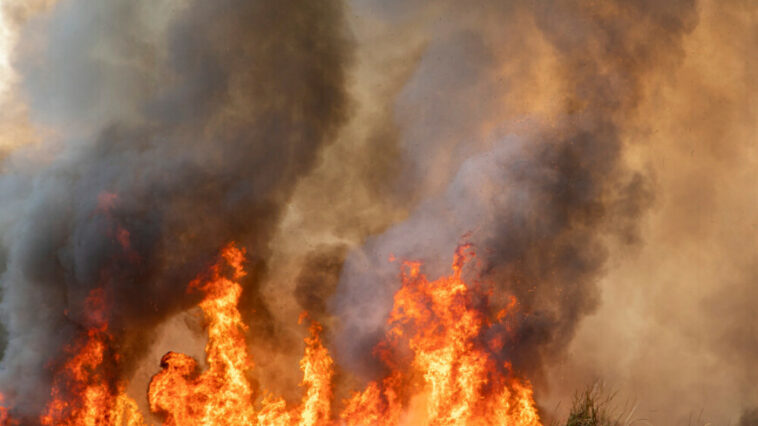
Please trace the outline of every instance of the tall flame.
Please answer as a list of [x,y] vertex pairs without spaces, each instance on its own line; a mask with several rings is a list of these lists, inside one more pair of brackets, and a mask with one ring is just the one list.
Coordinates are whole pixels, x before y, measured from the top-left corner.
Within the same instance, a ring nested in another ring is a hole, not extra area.
[[[208,369],[198,376],[198,364],[186,355],[170,352],[161,359],[162,371],[151,379],[148,392],[151,411],[165,413],[166,425],[207,424],[228,424],[233,425],[252,424],[255,414],[252,407],[253,391],[245,376],[253,365],[247,353],[244,336],[245,327],[237,306],[242,289],[238,283],[224,277],[222,270],[223,265],[220,261],[212,267],[210,279],[204,282],[199,279],[194,280],[189,287],[204,292],[205,296],[200,305],[208,321],[208,342],[206,346]],[[242,265],[245,255],[239,250],[229,245],[221,254],[232,270],[233,279],[239,279],[245,275]]]
[[[204,291],[205,298],[200,305],[208,322],[209,339],[206,349],[208,370],[198,374],[198,364],[187,356],[171,352],[165,355],[161,364],[164,369],[151,380],[149,395],[151,410],[164,414],[167,425],[204,424],[320,425],[340,422],[349,425],[420,423],[439,425],[492,424],[536,426],[540,424],[529,384],[513,376],[507,363],[499,363],[481,336],[490,323],[486,315],[474,307],[471,292],[461,277],[467,245],[456,251],[452,275],[430,282],[420,273],[420,263],[407,263],[402,286],[395,296],[385,341],[377,350],[391,371],[385,379],[371,383],[344,402],[344,408],[340,416],[331,416],[333,361],[320,339],[321,325],[312,323],[300,367],[303,372],[304,395],[300,405],[289,410],[284,399],[263,391],[262,401],[256,406],[252,387],[246,378],[253,366],[245,345],[243,324],[237,306],[241,288],[238,283],[222,276],[222,261],[213,266],[208,281],[194,280],[189,288]],[[223,250],[222,258],[232,268],[234,280],[244,276],[242,265],[244,253],[232,245]],[[412,353],[409,363],[403,354]],[[420,415],[415,408],[422,407]]]
[[48,405],[46,411],[39,420],[42,425],[80,425],[84,426],[117,425],[135,426],[145,424],[136,403],[124,393],[124,383],[111,384],[108,376],[116,359],[107,352],[111,338],[108,332],[108,324],[104,320],[105,301],[102,289],[97,289],[91,292],[87,300],[89,319],[93,324],[79,340],[65,349],[73,355],[65,362],[61,371],[56,376],[51,393],[52,400]]
[[224,276],[223,271],[224,262],[231,267],[233,279],[241,279],[245,274],[243,268],[244,252],[231,245],[222,251],[222,260],[213,266],[208,280],[196,279],[188,287],[204,292],[205,296],[200,305],[208,323],[208,341],[206,348],[207,370],[198,374],[198,364],[188,356],[171,352],[165,355],[161,361],[162,371],[153,377],[149,386],[148,395],[151,410],[164,416],[166,425],[210,424],[219,425],[263,424],[280,425],[297,424],[307,426],[327,423],[330,417],[332,361],[319,339],[320,326],[316,323],[311,326],[312,336],[306,339],[305,355],[300,364],[304,374],[303,386],[306,390],[301,406],[288,411],[284,399],[266,395],[259,410],[255,409],[253,390],[247,378],[253,366],[248,353],[244,336],[245,329],[237,304],[243,288],[235,281]]
[[[489,341],[484,338],[494,323],[503,320],[508,311],[502,311],[492,320],[486,313],[486,295],[469,288],[462,278],[463,267],[473,254],[466,245],[459,247],[453,259],[452,274],[430,282],[420,271],[421,263],[405,262],[401,287],[395,295],[384,341],[375,351],[389,370],[385,378],[371,383],[341,403],[342,411],[333,415],[333,360],[320,338],[321,326],[312,321],[301,362],[303,395],[300,404],[290,408],[283,398],[264,391],[256,392],[250,381],[254,365],[247,349],[244,324],[237,305],[243,289],[237,281],[246,275],[243,267],[245,253],[231,244],[224,249],[219,260],[208,273],[190,282],[188,291],[200,291],[204,297],[199,305],[207,322],[206,368],[203,372],[195,360],[184,354],[169,352],[161,358],[161,371],[152,378],[147,392],[150,410],[162,418],[165,425],[294,425],[309,426],[334,424],[355,425],[393,425],[400,424],[537,426],[541,424],[528,382],[515,376],[507,362],[499,361],[496,353],[502,346],[502,337]],[[47,409],[39,420],[42,425],[141,425],[145,422],[134,401],[124,393],[125,384],[107,377],[119,359],[110,349],[112,340],[104,314],[105,304],[102,290],[95,290],[88,299],[91,325],[81,339],[67,348],[71,355],[56,378]],[[5,408],[0,408],[0,424],[12,424]],[[299,322],[307,319],[305,312]]]
[[[508,425],[540,425],[529,384],[511,376],[509,363],[499,363],[481,336],[490,323],[483,312],[473,306],[472,294],[461,275],[469,246],[460,246],[456,252],[452,275],[430,281],[420,272],[420,263],[406,262],[402,288],[394,296],[394,305],[389,318],[386,339],[377,350],[393,372],[384,381],[371,383],[363,392],[353,394],[342,417],[346,424],[396,424],[404,415],[411,422],[438,425],[493,424]],[[400,403],[401,397],[408,393],[408,388],[417,388],[416,399],[420,399],[420,413],[404,413]],[[403,368],[408,361],[403,359],[410,349],[410,369]]]

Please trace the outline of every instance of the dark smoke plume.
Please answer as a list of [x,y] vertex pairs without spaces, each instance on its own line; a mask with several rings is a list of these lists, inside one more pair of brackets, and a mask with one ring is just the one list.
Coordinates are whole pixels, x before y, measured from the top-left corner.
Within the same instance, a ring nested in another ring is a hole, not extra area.
[[141,397],[161,355],[179,340],[201,353],[201,321],[186,310],[198,301],[185,287],[231,239],[247,249],[249,260],[240,307],[252,329],[250,343],[262,387],[298,399],[303,332],[294,319],[304,309],[326,326],[324,337],[338,363],[336,395],[347,393],[382,370],[371,352],[382,335],[401,266],[388,257],[423,261],[427,275],[448,274],[453,251],[459,242],[473,242],[477,256],[466,278],[493,284],[495,310],[517,296],[509,342],[499,354],[535,385],[535,397],[549,422],[548,410],[586,384],[606,378],[641,402],[634,416],[659,424],[685,423],[694,410],[714,424],[754,425],[756,400],[756,244],[755,159],[757,6],[744,0],[552,0],[349,0],[249,0],[7,0],[3,5],[16,33],[14,98],[0,115],[0,316],[7,339],[0,367],[0,388],[16,418],[36,418],[49,396],[52,377],[66,359],[65,347],[97,320],[85,302],[94,289],[103,289],[115,350],[122,358],[112,379],[131,379],[132,393]]
[[[698,22],[694,1],[665,2],[640,1],[606,2],[601,8],[579,1],[494,3],[482,1],[461,3],[453,2],[363,2],[363,7],[383,9],[389,21],[415,15],[440,17],[426,28],[429,45],[415,73],[400,96],[398,108],[406,113],[398,117],[406,131],[403,142],[409,165],[406,175],[432,188],[405,222],[399,223],[348,256],[334,305],[345,330],[338,335],[343,361],[366,372],[377,371],[369,349],[376,344],[398,283],[398,265],[387,262],[388,257],[423,261],[427,271],[433,277],[448,271],[453,248],[460,240],[474,243],[481,265],[476,276],[496,286],[495,299],[501,307],[511,294],[519,298],[513,338],[502,354],[521,373],[543,385],[545,362],[559,357],[571,341],[581,319],[595,310],[599,302],[598,280],[605,265],[609,238],[630,244],[638,240],[637,222],[653,201],[651,176],[628,168],[621,159],[626,145],[622,138],[624,119],[637,108],[645,77],[663,64],[676,64],[682,57],[680,41]],[[500,77],[501,61],[523,64],[523,73],[537,72],[538,65],[530,63],[530,52],[518,45],[523,39],[543,38],[554,58],[556,78],[560,79],[560,106],[551,120],[521,118],[522,125],[494,122],[495,131],[482,132],[481,122],[496,119],[498,92],[518,93],[517,86]],[[414,191],[420,187],[410,184],[401,190]],[[509,25],[517,26],[520,33],[509,33]],[[440,163],[448,171],[439,178]]]
[[[270,236],[298,178],[314,166],[321,147],[330,142],[347,116],[344,82],[349,53],[340,1],[193,1],[163,11],[152,2],[116,1],[99,3],[71,0],[62,2],[40,23],[44,55],[35,49],[22,62],[33,101],[39,104],[43,120],[82,123],[68,140],[60,141],[43,165],[34,163],[31,150],[20,150],[7,159],[0,182],[0,196],[5,207],[2,216],[2,316],[9,338],[0,370],[0,387],[19,416],[38,414],[49,396],[51,377],[61,361],[62,348],[93,322],[84,302],[93,289],[103,288],[108,318],[118,353],[127,356],[121,368],[127,370],[149,338],[151,329],[169,315],[198,301],[185,293],[186,285],[231,240],[246,248],[254,266],[266,260]],[[245,282],[246,299],[251,300],[258,318],[268,316],[263,303],[256,303],[256,283],[254,277]],[[167,27],[150,33],[145,28],[150,20],[164,19]],[[97,134],[90,141],[89,129]]]

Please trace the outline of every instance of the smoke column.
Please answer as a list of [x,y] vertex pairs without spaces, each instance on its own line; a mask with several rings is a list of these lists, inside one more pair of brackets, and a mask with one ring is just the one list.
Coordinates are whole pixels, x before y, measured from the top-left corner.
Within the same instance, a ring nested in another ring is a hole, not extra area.
[[8,1],[2,3],[11,58],[0,126],[0,253],[2,296],[0,315],[7,337],[0,369],[0,389],[17,416],[35,417],[47,401],[52,375],[65,356],[63,347],[92,322],[84,302],[93,289],[103,288],[123,378],[155,374],[162,336],[191,334],[176,316],[198,303],[184,288],[229,240],[237,241],[250,255],[241,309],[254,337],[251,349],[264,387],[296,399],[303,331],[293,321],[303,309],[325,325],[327,342],[339,365],[338,395],[381,374],[382,366],[373,355],[398,285],[399,259],[420,260],[430,278],[447,273],[456,244],[472,242],[478,255],[469,280],[494,285],[494,310],[518,298],[510,340],[500,355],[535,385],[535,396],[546,421],[563,419],[573,393],[601,379],[615,391],[622,415],[656,424],[753,424],[757,407],[756,246],[756,66],[753,51],[758,40],[758,9],[748,1],[488,1],[353,0],[349,1],[131,0]]
[[[51,374],[62,347],[90,322],[84,301],[93,289],[103,287],[111,326],[119,343],[117,351],[126,357],[125,368],[139,355],[153,327],[174,312],[193,305],[184,288],[226,242],[234,240],[247,247],[254,259],[265,259],[272,229],[297,178],[312,167],[320,147],[328,142],[347,115],[343,82],[349,51],[342,23],[342,6],[337,2],[292,2],[276,3],[229,1],[162,4],[128,1],[99,2],[63,1],[25,30],[38,49],[28,48],[19,59],[30,95],[30,104],[41,121],[62,131],[55,140],[16,151],[5,161],[0,193],[5,205],[2,215],[3,300],[1,313],[9,337],[0,372],[0,387],[11,390],[7,397],[20,415],[37,413],[49,394]],[[255,277],[246,284],[250,303],[257,304]],[[264,318],[268,312],[261,306],[255,313]]]
[[[344,343],[348,361],[359,363],[374,344],[391,301],[396,266],[386,262],[391,255],[422,260],[433,274],[441,274],[450,248],[464,236],[477,247],[483,280],[495,283],[501,304],[507,303],[507,295],[516,295],[522,316],[516,324],[515,338],[503,356],[537,382],[543,381],[545,361],[555,361],[571,341],[581,318],[597,309],[600,297],[597,282],[607,258],[609,239],[632,245],[638,241],[637,220],[653,200],[650,177],[623,163],[625,117],[637,109],[645,79],[656,67],[681,60],[681,38],[695,27],[697,16],[693,1],[681,1],[659,6],[650,2],[607,3],[599,9],[583,2],[558,2],[548,5],[515,2],[506,6],[487,2],[467,4],[464,11],[455,1],[436,5],[367,2],[363,7],[381,9],[392,19],[431,15],[438,18],[422,29],[427,44],[413,75],[397,97],[398,120],[405,131],[398,144],[408,162],[407,181],[421,181],[422,199],[409,217],[347,256],[334,306],[346,329]],[[557,89],[550,100],[556,104],[548,117],[524,114],[517,124],[500,119],[522,105],[511,106],[502,99],[535,96],[518,79],[543,67],[521,44],[525,38],[549,54]]]
[[[398,3],[358,2],[366,13],[367,40],[383,40],[388,51],[402,39],[418,43],[407,54],[417,62],[395,100],[395,122],[400,129],[397,148],[408,161],[397,191],[419,201],[407,218],[347,256],[334,306],[344,331],[342,360],[371,376],[378,367],[367,351],[376,340],[392,294],[394,267],[385,260],[391,255],[423,260],[433,276],[449,248],[463,237],[476,245],[484,279],[494,282],[500,295],[516,294],[523,317],[516,327],[518,338],[506,357],[539,384],[544,411],[556,410],[563,417],[573,392],[598,380],[621,392],[616,400],[624,417],[662,424],[737,424],[755,405],[755,317],[748,301],[754,299],[754,244],[738,235],[752,235],[756,207],[753,194],[755,121],[755,60],[749,52],[756,39],[756,8],[740,2],[613,2],[489,3]],[[394,68],[391,54],[384,66]]]

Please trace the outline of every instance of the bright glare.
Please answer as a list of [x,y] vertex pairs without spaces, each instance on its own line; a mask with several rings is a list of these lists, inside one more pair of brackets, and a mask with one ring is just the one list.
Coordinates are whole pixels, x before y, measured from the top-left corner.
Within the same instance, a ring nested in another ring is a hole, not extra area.
[[0,101],[4,100],[11,85],[14,77],[14,73],[11,64],[11,52],[16,36],[12,22],[6,15],[6,9],[8,0],[0,0]]

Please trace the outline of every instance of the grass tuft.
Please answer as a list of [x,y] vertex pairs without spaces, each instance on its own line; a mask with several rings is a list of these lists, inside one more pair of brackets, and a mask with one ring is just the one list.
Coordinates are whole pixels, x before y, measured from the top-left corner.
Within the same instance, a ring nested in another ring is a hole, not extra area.
[[566,426],[613,426],[623,424],[619,419],[612,419],[608,409],[609,404],[615,395],[612,394],[608,395],[603,390],[601,384],[597,383],[593,386],[588,388],[575,396],[573,402],[566,424]]

